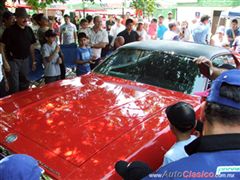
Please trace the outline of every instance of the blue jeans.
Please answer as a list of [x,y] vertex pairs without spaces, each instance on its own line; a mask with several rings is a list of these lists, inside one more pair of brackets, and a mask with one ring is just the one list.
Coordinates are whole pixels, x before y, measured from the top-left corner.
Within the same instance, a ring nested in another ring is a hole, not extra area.
[[1,98],[7,95],[7,94],[5,90],[5,82],[3,78],[0,83],[0,98]]

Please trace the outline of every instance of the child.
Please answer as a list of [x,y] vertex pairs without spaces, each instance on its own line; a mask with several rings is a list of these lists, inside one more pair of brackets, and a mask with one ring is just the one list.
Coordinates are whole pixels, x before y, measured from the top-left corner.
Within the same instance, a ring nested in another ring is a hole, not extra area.
[[77,76],[83,75],[91,71],[90,64],[94,64],[94,57],[91,56],[92,52],[91,53],[91,48],[88,48],[87,46],[88,42],[88,38],[84,32],[80,32],[78,35],[79,48],[77,50],[77,58],[76,62],[77,66],[76,72]]
[[175,104],[170,106],[166,108],[166,114],[170,123],[170,126],[171,130],[176,137],[177,142],[168,150],[164,156],[164,160],[162,166],[164,166],[167,164],[180,159],[188,156],[185,151],[184,147],[196,139],[196,136],[191,135],[192,131],[196,125],[195,114],[194,110],[193,110],[192,106],[187,103],[183,102],[179,102]]
[[45,36],[47,43],[44,44],[42,48],[43,63],[45,68],[44,70],[45,82],[46,84],[49,83],[59,80],[61,72],[60,73],[60,68],[59,64],[63,63],[62,62],[62,60],[60,56],[59,57],[60,48],[58,44],[57,46],[56,39],[57,34],[52,31],[54,30],[48,30],[47,32],[46,30]]
[[89,35],[91,30],[88,26],[88,21],[85,19],[81,19],[80,23],[79,32],[79,33],[84,32],[88,37]]

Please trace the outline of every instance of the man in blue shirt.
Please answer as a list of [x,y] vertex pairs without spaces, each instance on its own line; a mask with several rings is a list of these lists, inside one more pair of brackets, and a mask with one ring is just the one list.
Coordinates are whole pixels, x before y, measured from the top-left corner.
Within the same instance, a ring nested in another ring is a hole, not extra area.
[[230,42],[230,46],[231,48],[234,41],[237,36],[240,36],[240,28],[238,26],[238,21],[237,19],[233,19],[231,22],[231,28],[226,31],[226,33],[228,38],[229,44]]
[[192,30],[192,34],[194,42],[196,43],[203,44],[208,44],[207,40],[209,33],[209,28],[210,30],[209,23],[209,18],[211,18],[207,15],[203,15],[205,16],[202,16],[199,24]]
[[164,33],[168,30],[166,26],[163,24],[164,18],[164,16],[160,15],[158,19],[158,23],[157,36],[158,39],[162,40],[163,38]]

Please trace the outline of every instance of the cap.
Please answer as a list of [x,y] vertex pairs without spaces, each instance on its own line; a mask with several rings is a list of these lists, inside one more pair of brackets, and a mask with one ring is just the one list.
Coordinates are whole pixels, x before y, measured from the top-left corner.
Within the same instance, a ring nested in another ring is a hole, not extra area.
[[168,13],[169,16],[169,14],[173,14],[170,10]]
[[15,15],[13,13],[9,11],[5,11],[2,16],[2,18],[6,20]]
[[143,19],[139,19],[137,23],[140,24],[144,24],[144,23]]
[[216,33],[220,33],[224,34],[225,32],[225,27],[223,26],[219,26],[217,29]]
[[52,30],[50,29],[45,32],[45,37],[54,37],[58,35]]
[[240,109],[240,103],[228,98],[220,96],[220,89],[223,83],[230,84],[228,85],[239,86],[240,88],[240,70],[235,69],[233,70],[229,70],[222,73],[212,84],[210,93],[207,99],[207,102],[211,102],[237,109]]
[[193,109],[191,105],[185,102],[178,102],[178,103],[171,105],[166,108],[166,114],[169,121],[173,126],[182,132],[185,132],[193,129],[196,123],[195,115],[195,111]]
[[131,179],[139,180],[143,178],[153,172],[149,167],[148,165],[143,162],[139,161],[135,161],[131,163],[125,162],[127,161],[118,161],[115,165],[115,169],[118,174],[125,180],[133,180]]
[[210,16],[208,15],[204,15],[202,16],[200,21],[203,22],[206,20],[210,19]]
[[28,16],[28,15],[25,8],[16,8],[14,15],[17,17],[27,18]]
[[1,160],[0,161],[0,180],[20,179],[21,176],[21,179],[32,180],[40,179],[43,169],[39,167],[37,160],[36,160],[30,156],[22,154],[16,154],[5,157]]
[[168,27],[169,25],[169,29],[171,29],[175,26],[177,26],[177,24],[173,22],[169,23]]
[[70,19],[70,17],[67,13],[66,15],[65,13],[64,18],[69,17]]

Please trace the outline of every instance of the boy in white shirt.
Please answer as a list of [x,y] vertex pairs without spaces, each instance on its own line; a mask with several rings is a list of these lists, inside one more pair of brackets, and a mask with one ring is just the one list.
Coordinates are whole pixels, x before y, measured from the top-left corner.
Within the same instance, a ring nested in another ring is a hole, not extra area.
[[164,156],[164,158],[162,166],[164,166],[174,161],[176,161],[183,158],[188,156],[186,152],[185,151],[184,147],[196,139],[196,136],[191,135],[192,132],[196,124],[195,113],[191,105],[187,103],[183,102],[179,102],[170,106],[166,108],[166,114],[170,123],[170,126],[171,130],[176,137],[176,143],[168,150]]
[[55,81],[60,80],[60,76],[61,72],[60,69],[60,65],[62,62],[62,60],[59,54],[60,52],[60,48],[58,44],[56,42],[56,36],[57,36],[55,32],[52,31],[54,30],[48,30],[47,32],[46,30],[45,37],[47,41],[48,42],[44,44],[42,48],[42,52],[44,68],[44,72],[45,84],[50,83]]

